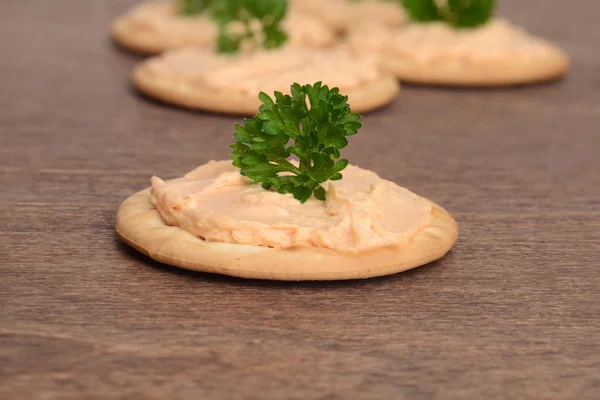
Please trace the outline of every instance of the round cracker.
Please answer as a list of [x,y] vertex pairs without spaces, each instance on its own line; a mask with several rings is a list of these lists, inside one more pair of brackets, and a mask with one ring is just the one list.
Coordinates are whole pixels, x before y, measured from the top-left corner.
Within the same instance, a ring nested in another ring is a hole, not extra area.
[[336,252],[325,248],[302,247],[283,249],[237,244],[207,242],[176,226],[167,226],[151,202],[149,188],[133,195],[123,202],[117,211],[116,230],[120,238],[127,244],[156,261],[191,270],[220,274],[243,278],[293,281],[310,280],[335,280],[360,279],[393,274],[423,265],[440,258],[446,254],[456,241],[458,233],[457,223],[447,211],[432,202],[433,222],[417,232],[410,242],[403,245],[378,248],[357,254]]
[[[143,62],[133,71],[133,82],[138,91],[149,97],[170,104],[194,110],[199,110],[238,115],[249,116],[256,114],[261,103],[257,95],[252,95],[219,89],[171,76],[154,73],[148,66],[147,62]],[[352,111],[362,113],[378,109],[392,102],[399,92],[399,85],[396,79],[390,74],[384,74],[374,81],[357,88],[343,91],[349,98],[348,102],[352,105]]]
[[[208,36],[204,38],[185,39],[181,37],[174,41],[166,38],[153,30],[142,27],[127,13],[116,18],[110,26],[110,33],[112,38],[116,43],[124,48],[141,55],[157,55],[169,50],[187,47],[209,47],[213,45],[216,39],[216,32],[214,37]],[[326,23],[319,18],[313,17],[306,13],[301,13],[320,22],[323,27],[328,32],[319,37],[318,43],[310,43],[303,45],[307,47],[329,47],[335,44],[336,40],[336,31]],[[153,2],[148,0],[146,3],[143,2],[134,7],[140,7]],[[159,0],[153,3],[162,3]]]
[[447,61],[437,62],[426,65],[415,62],[409,58],[391,53],[381,54],[380,63],[383,69],[392,73],[402,81],[419,84],[450,86],[479,87],[505,86],[531,84],[555,80],[565,75],[569,69],[569,59],[568,54],[554,46],[547,56],[529,60],[515,60],[511,63],[496,62],[481,63],[471,62]]

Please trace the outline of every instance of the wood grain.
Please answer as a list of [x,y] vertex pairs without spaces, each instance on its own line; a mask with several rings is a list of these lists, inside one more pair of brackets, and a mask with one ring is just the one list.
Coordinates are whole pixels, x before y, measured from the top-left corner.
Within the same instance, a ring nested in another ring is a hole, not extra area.
[[23,1],[3,1],[0,17],[0,399],[162,399],[166,398],[417,399],[598,399],[600,391],[600,81],[600,31],[595,28],[600,7],[594,0],[561,1],[557,0],[501,1],[500,13],[565,47],[573,59],[573,71],[566,80],[549,85],[488,91],[405,87],[401,97],[387,108],[364,118],[364,128],[348,149],[349,159],[447,207],[460,222],[460,240],[448,257],[427,266],[395,276],[355,282],[298,284],[240,280],[179,270],[153,262],[120,243],[113,232],[115,209],[127,196],[146,186],[153,173],[167,179],[180,175],[210,159],[225,159],[235,118],[180,111],[138,98],[128,86],[129,73],[139,59],[115,48],[107,39],[108,23],[135,0],[82,2],[77,0]]

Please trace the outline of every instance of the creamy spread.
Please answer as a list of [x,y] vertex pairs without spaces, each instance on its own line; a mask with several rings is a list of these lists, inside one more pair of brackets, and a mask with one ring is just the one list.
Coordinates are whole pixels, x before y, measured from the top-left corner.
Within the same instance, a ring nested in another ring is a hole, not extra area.
[[513,25],[503,19],[497,18],[480,27],[472,29],[455,29],[443,22],[435,22],[423,24],[409,24],[402,28],[393,29],[385,26],[371,24],[358,27],[350,33],[349,40],[353,47],[378,51],[383,55],[391,53],[405,57],[415,62],[425,64],[448,60],[453,61],[493,62],[497,63],[501,61],[520,59],[524,60],[537,59],[555,51],[553,46],[545,41],[529,34],[523,29]]
[[229,55],[220,54],[208,49],[182,49],[170,52],[149,61],[147,65],[150,71],[155,74],[186,80],[186,82],[247,94],[254,96],[259,92],[288,91],[290,83],[295,82],[303,84],[321,81],[330,86],[339,87],[341,91],[355,88],[377,80],[380,76],[375,58],[366,56],[358,57],[344,47],[325,50],[295,48],[288,46],[274,50],[260,50]]
[[178,179],[166,182],[156,177],[152,177],[151,200],[166,224],[179,227],[207,241],[265,246],[277,248],[306,247],[327,248],[342,252],[359,252],[383,246],[407,244],[420,229],[429,225],[432,220],[431,203],[404,188],[381,178],[373,172],[349,165],[343,172],[343,180],[324,184],[327,191],[327,201],[322,201],[312,198],[302,204],[289,194],[282,194],[264,189],[259,185],[254,185],[227,161],[211,161]]
[[[211,45],[216,40],[218,33],[218,25],[205,15],[181,16],[177,14],[176,3],[172,1],[159,0],[145,2],[134,8],[128,14],[128,18],[134,27],[142,31],[150,32],[162,39],[167,47],[180,47],[190,45],[204,46]],[[287,15],[283,22],[284,27],[290,36],[290,44],[298,46],[312,46],[319,47],[329,45],[334,39],[332,31],[317,19],[305,13],[295,12]]]
[[407,18],[398,0],[363,0],[359,1],[343,0],[292,0],[290,5],[291,9],[313,14],[330,23],[345,28],[346,26],[358,21],[370,21],[383,24],[390,26],[398,26],[406,22]]

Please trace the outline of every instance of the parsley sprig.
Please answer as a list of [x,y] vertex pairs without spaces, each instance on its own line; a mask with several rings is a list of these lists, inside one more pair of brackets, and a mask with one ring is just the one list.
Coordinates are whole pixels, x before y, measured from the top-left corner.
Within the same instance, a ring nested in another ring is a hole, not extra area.
[[[239,51],[242,44],[246,41],[252,42],[256,45],[269,49],[279,47],[285,43],[288,36],[280,25],[287,11],[287,0],[214,0],[212,11],[213,18],[220,24],[220,31],[218,39],[218,52],[230,53]],[[235,22],[242,25],[241,31],[232,29]]]
[[411,19],[418,22],[422,22],[443,21],[456,28],[473,28],[485,24],[492,16],[495,6],[495,0],[401,0]]
[[[348,145],[347,136],[356,135],[362,125],[357,121],[362,117],[357,113],[352,113],[347,102],[348,97],[340,94],[338,88],[331,88],[318,82],[313,85],[301,85],[294,83],[291,87],[291,95],[285,95],[280,92],[275,91],[275,101],[262,91],[258,96],[262,103],[257,114],[251,119],[245,119],[244,125],[236,124],[235,143],[230,146],[233,150],[230,156],[233,161],[233,165],[241,169],[240,173],[252,179],[252,183],[261,183],[263,188],[268,189],[274,188],[279,193],[290,193],[303,204],[313,195],[320,200],[326,200],[326,190],[320,185],[329,180],[338,180],[342,178],[341,172],[348,164],[348,160],[340,159],[340,150]],[[294,164],[287,159],[294,154],[300,162]]]

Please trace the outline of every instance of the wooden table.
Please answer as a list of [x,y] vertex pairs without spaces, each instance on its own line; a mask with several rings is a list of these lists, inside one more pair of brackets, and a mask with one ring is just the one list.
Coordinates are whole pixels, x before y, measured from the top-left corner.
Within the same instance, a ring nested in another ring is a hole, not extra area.
[[180,270],[151,261],[120,243],[113,230],[116,206],[130,194],[147,186],[153,173],[165,178],[176,177],[209,160],[226,158],[236,118],[182,111],[139,98],[128,85],[128,74],[139,59],[115,49],[107,38],[107,24],[134,1],[6,0],[0,8],[0,233],[0,398],[5,399],[197,399],[202,398],[441,399],[464,398],[599,399],[600,393],[600,31],[596,28],[600,7],[595,0],[502,0],[500,13],[565,47],[573,57],[573,68],[568,80],[544,86],[486,91],[405,87],[395,104],[364,118],[364,128],[346,152],[351,160],[447,207],[459,221],[461,234],[453,251],[439,262],[401,274],[372,280],[331,283],[284,283],[242,280]]

